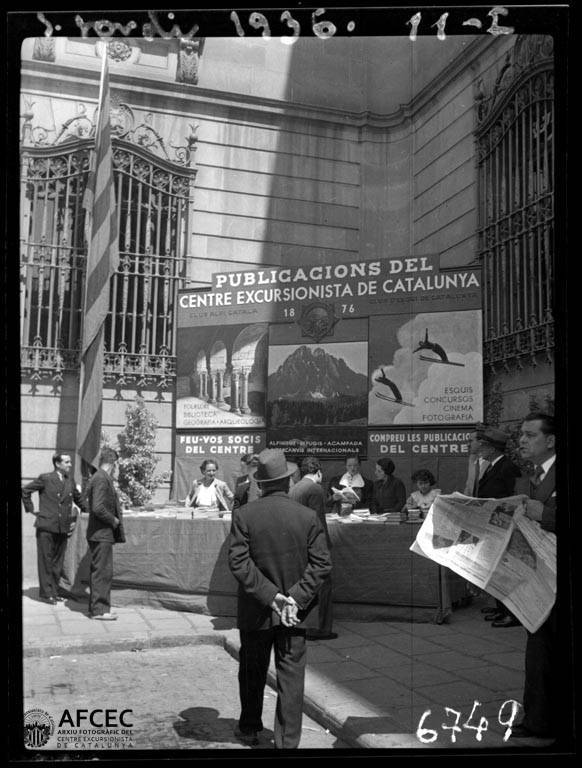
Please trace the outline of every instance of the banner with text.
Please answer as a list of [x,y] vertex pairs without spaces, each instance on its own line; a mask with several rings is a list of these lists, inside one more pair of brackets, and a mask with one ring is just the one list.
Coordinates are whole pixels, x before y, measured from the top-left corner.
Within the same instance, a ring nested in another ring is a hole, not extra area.
[[176,428],[230,431],[257,429],[266,431],[267,445],[281,447],[295,455],[307,452],[332,459],[351,453],[365,454],[372,446],[368,436],[383,427],[400,431],[403,427],[423,429],[470,425],[483,419],[481,284],[480,269],[473,266],[441,271],[437,255],[419,257],[258,269],[213,274],[212,288],[180,291],[178,300]]
[[266,447],[264,432],[249,432],[229,433],[189,431],[175,436],[175,450],[174,497],[179,500],[184,500],[189,491],[193,480],[202,478],[201,465],[207,459],[213,460],[217,465],[217,477],[225,481],[234,490],[236,478],[242,475],[241,457],[246,454],[258,453]]

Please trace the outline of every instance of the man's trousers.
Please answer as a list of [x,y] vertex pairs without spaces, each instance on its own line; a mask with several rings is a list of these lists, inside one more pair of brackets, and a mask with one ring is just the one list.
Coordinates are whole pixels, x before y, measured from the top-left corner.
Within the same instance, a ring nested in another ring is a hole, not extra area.
[[89,612],[90,616],[101,615],[110,611],[110,598],[113,575],[113,543],[106,541],[88,541],[91,555]]
[[556,736],[559,699],[558,682],[558,673],[559,663],[557,643],[557,613],[555,604],[548,618],[536,632],[527,634],[525,665],[525,681],[523,702],[524,710],[523,725],[532,732],[542,735]]
[[67,535],[36,529],[38,577],[39,581],[39,596],[45,599],[58,597],[58,587],[62,571],[67,542]]
[[257,731],[263,730],[262,715],[264,691],[272,647],[274,647],[278,697],[277,701],[274,730],[275,749],[297,748],[301,737],[301,733],[306,653],[305,629],[276,627],[272,629],[248,632],[240,630],[241,646],[239,660],[239,689],[241,704],[239,727],[242,732]]

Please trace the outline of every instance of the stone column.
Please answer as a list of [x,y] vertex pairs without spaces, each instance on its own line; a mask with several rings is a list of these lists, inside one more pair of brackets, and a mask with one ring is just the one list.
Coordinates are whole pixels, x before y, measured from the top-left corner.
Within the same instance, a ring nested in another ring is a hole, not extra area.
[[241,412],[239,406],[239,372],[233,369],[231,376],[231,402],[230,411],[240,415]]
[[210,370],[209,377],[210,389],[208,403],[214,405],[216,404],[216,391],[217,387],[216,376],[216,372]]
[[249,414],[251,411],[248,404],[248,385],[249,373],[246,369],[242,369],[241,374],[241,412],[244,414]]
[[203,390],[202,395],[203,399],[207,401],[208,399],[208,383],[209,373],[207,369],[206,368],[203,372]]
[[224,378],[225,370],[219,370],[216,372],[217,390],[217,406],[224,409],[227,405],[224,399]]
[[204,391],[205,387],[205,372],[202,370],[198,372],[198,389],[197,396],[201,399],[205,399],[205,395]]

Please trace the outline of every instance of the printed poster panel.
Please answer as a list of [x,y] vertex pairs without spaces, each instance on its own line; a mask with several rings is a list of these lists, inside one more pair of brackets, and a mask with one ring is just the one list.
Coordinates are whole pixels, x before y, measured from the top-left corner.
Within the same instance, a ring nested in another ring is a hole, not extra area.
[[268,327],[265,322],[246,325],[214,325],[198,327],[179,328],[177,335],[177,386],[176,429],[201,428],[223,429],[228,428],[238,429],[260,428],[265,426],[265,398],[267,367],[267,337]]
[[427,469],[433,474],[438,488],[445,494],[464,489],[469,463],[469,444],[473,431],[465,427],[450,427],[437,429],[394,428],[382,429],[370,429],[368,433],[368,461],[369,471],[373,478],[373,466],[379,458],[390,458],[395,464],[395,475],[404,482],[408,494],[417,488],[411,478],[414,472],[421,469]]
[[266,429],[267,446],[280,447],[299,456],[303,450],[331,460],[351,452],[367,455],[367,428],[376,427],[470,425],[482,419],[481,269],[469,266],[441,272],[438,254],[417,257],[348,262],[334,265],[306,265],[217,273],[212,276],[212,289],[184,291],[179,294],[176,429],[221,430]]
[[296,324],[275,324],[270,327],[269,342],[267,391],[267,438],[269,447],[281,447],[293,453],[313,453],[319,456],[334,456],[363,451],[366,446],[368,377],[368,362],[367,323],[362,319],[351,319],[329,328],[325,339],[315,343],[312,337],[305,338],[302,327]]
[[408,425],[439,426],[446,424],[471,424],[482,420],[483,407],[482,356],[482,324],[480,310],[419,313],[412,318],[402,315],[370,318],[370,358],[371,378],[368,402],[368,420],[370,425]]
[[190,489],[193,480],[201,477],[200,467],[205,459],[210,459],[216,462],[218,466],[217,477],[223,480],[234,490],[236,478],[243,474],[241,466],[241,456],[248,453],[258,453],[265,448],[265,432],[247,432],[227,433],[193,431],[175,435],[175,454],[174,495],[177,500],[184,500]]

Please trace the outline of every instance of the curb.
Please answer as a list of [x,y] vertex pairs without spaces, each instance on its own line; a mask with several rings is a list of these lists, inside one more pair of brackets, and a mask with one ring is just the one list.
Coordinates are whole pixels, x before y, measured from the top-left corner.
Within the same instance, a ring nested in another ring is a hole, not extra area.
[[138,651],[157,648],[193,645],[224,645],[224,638],[221,634],[206,635],[202,634],[158,635],[154,632],[148,632],[142,634],[124,637],[105,638],[99,641],[80,639],[76,641],[66,640],[61,643],[53,644],[48,646],[30,645],[23,647],[23,657],[36,657],[44,658],[66,654],[105,653],[117,651]]
[[[369,748],[369,744],[365,743],[365,737],[358,737],[338,719],[327,712],[308,695],[304,694],[303,707],[304,714],[311,718],[329,732],[335,737],[347,743],[349,748]],[[230,638],[224,636],[224,648],[235,660],[239,661],[239,646]],[[273,690],[277,690],[275,673],[269,668],[267,675],[267,683]]]

